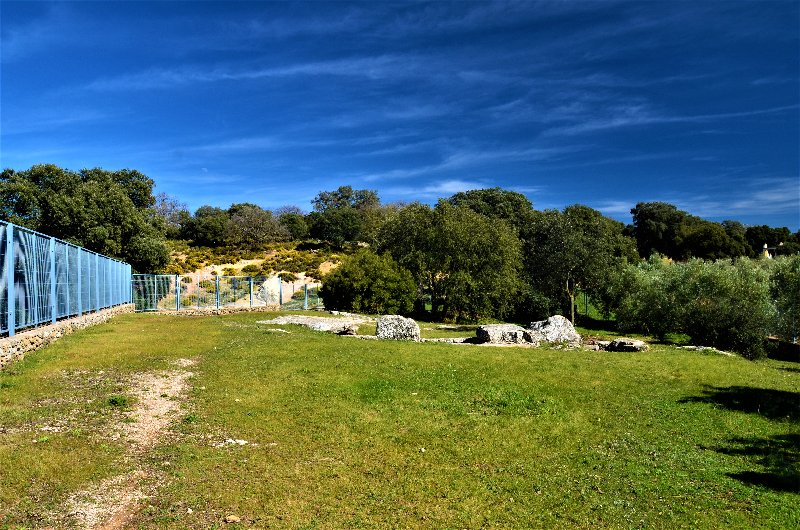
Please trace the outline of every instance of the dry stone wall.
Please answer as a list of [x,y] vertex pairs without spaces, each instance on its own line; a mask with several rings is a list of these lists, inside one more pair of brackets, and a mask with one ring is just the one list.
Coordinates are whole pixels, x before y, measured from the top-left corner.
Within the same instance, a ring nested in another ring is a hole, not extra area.
[[36,328],[18,333],[13,336],[0,339],[0,370],[14,362],[23,358],[26,354],[53,342],[58,339],[75,331],[105,322],[117,314],[134,312],[135,304],[124,304],[81,316],[63,320],[51,325]]
[[154,314],[163,315],[186,316],[198,316],[219,315],[248,312],[253,312],[257,313],[266,312],[276,312],[280,311],[280,306],[276,305],[270,305],[268,306],[256,306],[252,307],[244,306],[235,306],[215,308],[182,308],[178,311],[174,310],[150,311],[141,312],[140,314]]

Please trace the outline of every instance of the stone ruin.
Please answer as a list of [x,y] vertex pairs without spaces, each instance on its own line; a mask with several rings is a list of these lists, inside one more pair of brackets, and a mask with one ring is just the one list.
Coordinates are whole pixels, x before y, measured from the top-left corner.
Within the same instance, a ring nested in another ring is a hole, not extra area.
[[397,315],[386,315],[378,318],[376,326],[376,335],[378,339],[395,340],[410,340],[420,342],[420,329],[418,324],[413,319],[407,318]]

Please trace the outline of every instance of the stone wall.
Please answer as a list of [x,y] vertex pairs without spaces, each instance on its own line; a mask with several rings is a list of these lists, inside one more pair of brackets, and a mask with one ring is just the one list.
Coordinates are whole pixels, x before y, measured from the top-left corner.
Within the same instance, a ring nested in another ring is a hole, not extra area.
[[247,312],[276,312],[280,310],[279,305],[269,305],[267,306],[257,306],[251,307],[247,306],[239,307],[233,306],[229,307],[211,308],[183,308],[179,311],[172,310],[156,311],[149,311],[139,313],[141,314],[153,314],[179,316],[199,316],[218,315]]
[[17,333],[13,336],[0,339],[0,370],[17,360],[21,360],[25,355],[75,331],[108,321],[113,316],[123,313],[132,313],[135,308],[134,304],[124,304],[92,313],[59,321],[55,324],[35,328]]

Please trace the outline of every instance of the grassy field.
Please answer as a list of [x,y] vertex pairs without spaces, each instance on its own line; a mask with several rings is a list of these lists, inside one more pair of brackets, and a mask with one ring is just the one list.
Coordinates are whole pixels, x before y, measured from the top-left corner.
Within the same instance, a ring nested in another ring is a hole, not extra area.
[[[121,316],[110,323],[77,333],[33,354],[0,375],[0,529],[70,525],[64,500],[109,478],[143,469],[140,488],[147,493],[131,512],[128,526],[135,528],[482,528],[797,528],[800,524],[800,366],[776,361],[756,362],[659,346],[639,354],[366,341],[317,333],[300,327],[257,325],[264,315],[244,314],[221,317]],[[137,401],[129,386],[138,374],[171,370],[178,359],[194,359],[190,387],[180,401],[182,409],[159,443],[145,451],[132,452],[124,436],[115,433]],[[428,336],[458,336],[471,331],[429,329]],[[217,446],[226,439],[242,439],[248,443]],[[241,522],[225,524],[227,515],[236,515]]]

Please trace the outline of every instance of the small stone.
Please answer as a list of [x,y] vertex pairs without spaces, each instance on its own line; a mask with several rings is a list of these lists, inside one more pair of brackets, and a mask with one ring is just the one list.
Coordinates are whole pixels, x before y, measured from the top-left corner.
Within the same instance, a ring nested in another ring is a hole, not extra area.
[[236,523],[241,522],[241,518],[240,517],[235,515],[229,514],[230,515],[226,515],[225,519],[224,519],[226,523]]
[[617,352],[639,352],[648,350],[649,346],[644,341],[626,338],[619,338],[610,342],[606,347],[606,351]]

